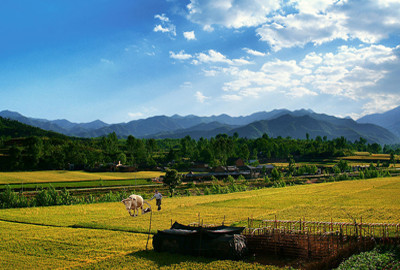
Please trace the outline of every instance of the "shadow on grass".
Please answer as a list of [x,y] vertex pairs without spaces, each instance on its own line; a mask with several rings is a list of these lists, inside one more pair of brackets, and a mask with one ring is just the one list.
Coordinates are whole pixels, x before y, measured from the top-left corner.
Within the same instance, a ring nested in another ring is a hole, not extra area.
[[130,256],[151,261],[159,267],[169,266],[186,262],[197,263],[209,263],[214,261],[218,259],[202,257],[198,257],[187,255],[183,255],[175,253],[159,252],[152,250],[146,251],[140,251],[131,253],[125,256]]

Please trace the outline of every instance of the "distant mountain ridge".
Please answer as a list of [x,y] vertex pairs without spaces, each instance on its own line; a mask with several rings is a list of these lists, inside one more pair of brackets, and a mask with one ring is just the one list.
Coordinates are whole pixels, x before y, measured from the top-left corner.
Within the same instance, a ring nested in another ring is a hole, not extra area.
[[108,124],[98,120],[88,123],[73,123],[67,120],[50,120],[30,118],[15,112],[7,111],[0,112],[0,116],[16,120],[23,123],[70,136],[83,137],[99,137],[114,132],[121,138],[125,138],[130,135],[140,138],[182,138],[188,135],[197,140],[201,137],[210,138],[222,133],[232,135],[236,132],[240,137],[255,138],[260,137],[265,133],[272,137],[280,136],[304,139],[308,133],[312,139],[317,136],[326,137],[330,139],[343,136],[349,140],[353,141],[363,137],[369,142],[376,142],[382,144],[398,143],[400,138],[388,130],[375,124],[365,123],[359,123],[349,118],[340,118],[303,109],[295,111],[290,111],[285,108],[268,112],[259,112],[246,116],[233,117],[225,114],[200,117],[193,115],[182,116],[178,115],[169,116],[155,116],[144,119],[136,120],[125,123]]
[[387,129],[399,137],[400,137],[400,106],[386,112],[378,114],[372,114],[364,116],[357,120],[358,123],[369,123],[381,126]]

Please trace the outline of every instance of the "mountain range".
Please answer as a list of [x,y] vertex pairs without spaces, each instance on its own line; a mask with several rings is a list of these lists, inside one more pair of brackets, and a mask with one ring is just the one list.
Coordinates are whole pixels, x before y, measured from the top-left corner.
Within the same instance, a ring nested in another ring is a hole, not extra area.
[[381,126],[387,129],[393,133],[397,136],[400,137],[400,106],[393,109],[383,113],[377,114],[373,114],[367,115],[357,120],[358,123],[370,123]]
[[188,135],[195,139],[213,137],[221,133],[232,135],[236,132],[240,137],[255,138],[260,137],[265,133],[272,137],[280,136],[304,139],[308,133],[311,138],[319,136],[330,139],[343,136],[352,142],[362,137],[371,143],[388,144],[398,143],[400,135],[400,124],[398,120],[400,115],[400,107],[382,114],[364,116],[356,121],[349,118],[340,118],[303,109],[295,111],[284,109],[275,110],[268,112],[259,112],[246,116],[233,117],[225,114],[201,117],[193,115],[182,116],[178,115],[168,116],[157,116],[131,121],[127,123],[108,124],[98,120],[88,123],[73,123],[67,120],[51,120],[31,118],[6,110],[0,112],[0,117],[16,120],[25,124],[60,133],[70,136],[83,137],[99,137],[114,132],[121,138],[125,138],[130,135],[140,138],[181,138]]

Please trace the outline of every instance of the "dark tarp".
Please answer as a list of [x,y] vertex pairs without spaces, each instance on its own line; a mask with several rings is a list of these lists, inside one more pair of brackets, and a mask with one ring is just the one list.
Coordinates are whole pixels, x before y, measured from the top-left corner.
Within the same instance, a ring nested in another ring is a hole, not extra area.
[[226,226],[208,227],[198,227],[186,226],[175,222],[170,229],[158,232],[153,238],[153,246],[155,251],[178,253],[197,256],[202,256],[215,257],[225,259],[239,259],[246,255],[247,249],[246,238],[240,234],[244,229],[244,227],[230,227]]

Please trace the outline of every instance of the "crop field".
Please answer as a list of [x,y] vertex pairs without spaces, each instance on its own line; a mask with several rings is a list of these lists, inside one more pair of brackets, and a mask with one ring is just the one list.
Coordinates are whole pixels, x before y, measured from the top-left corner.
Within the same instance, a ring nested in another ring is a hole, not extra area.
[[55,170],[53,171],[44,171],[22,172],[0,172],[0,184],[17,184],[38,183],[61,182],[75,181],[108,180],[137,179],[141,179],[154,178],[164,174],[163,172],[153,171],[127,172],[119,173],[121,172],[95,172],[75,171]]
[[[302,219],[318,221],[359,221],[362,216],[363,222],[399,223],[400,218],[400,177],[336,182],[278,188],[272,188],[218,195],[164,198],[162,211],[131,218],[122,203],[103,203],[80,205],[10,209],[0,210],[0,269],[12,269],[25,267],[42,268],[133,269],[137,268],[156,269],[178,269],[182,268],[193,269],[265,269],[265,267],[251,262],[235,262],[156,253],[152,251],[151,236],[149,243],[149,251],[145,250],[150,218],[152,216],[151,232],[169,228],[172,222],[177,221],[184,224],[199,222],[206,224],[225,224],[246,226],[248,218],[265,219],[297,220]],[[151,201],[153,208],[156,202]]]
[[10,186],[11,189],[22,189],[26,190],[27,189],[48,188],[51,186],[56,189],[69,188],[90,188],[107,187],[114,186],[112,187],[121,186],[146,185],[150,185],[154,183],[144,179],[127,179],[123,180],[98,180],[78,181],[56,182],[44,183],[10,184],[0,184],[0,190],[6,188],[6,186]]

